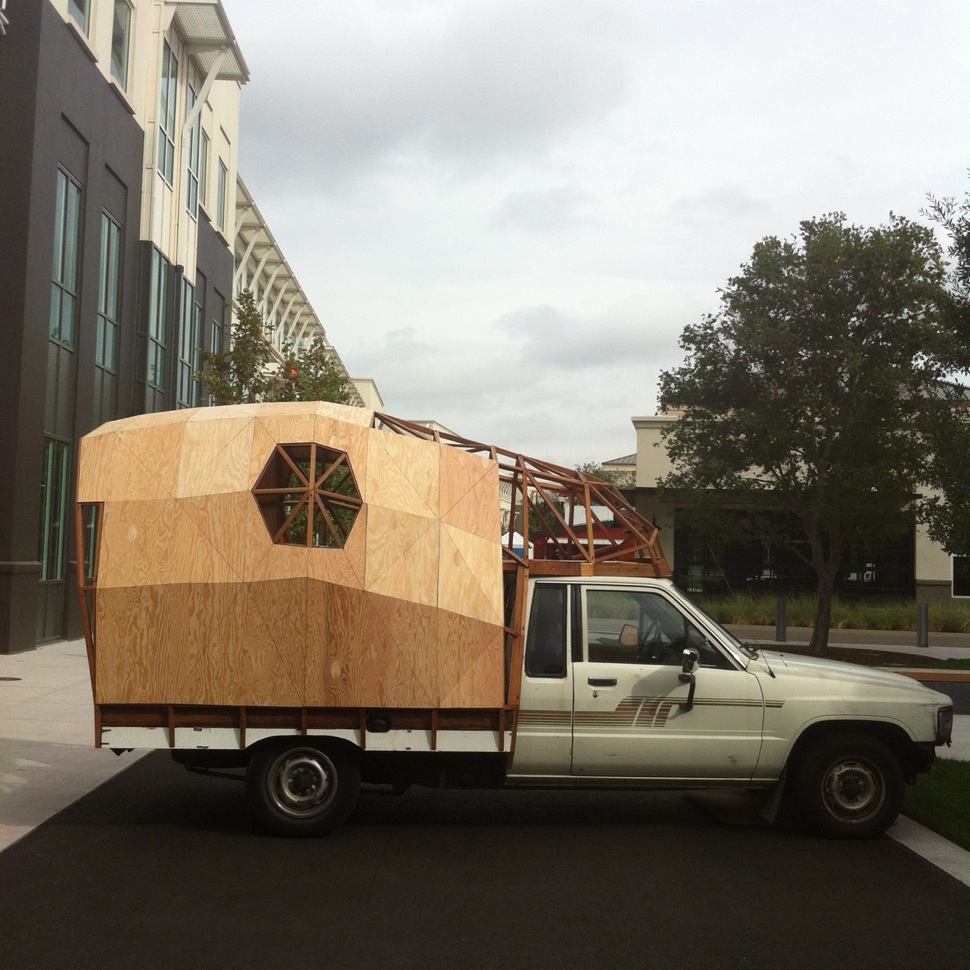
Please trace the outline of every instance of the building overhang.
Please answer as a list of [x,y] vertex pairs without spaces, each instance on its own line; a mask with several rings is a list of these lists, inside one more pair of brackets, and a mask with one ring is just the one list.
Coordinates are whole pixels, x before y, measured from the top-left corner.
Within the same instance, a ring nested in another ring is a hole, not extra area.
[[215,79],[235,81],[242,85],[249,81],[249,71],[222,4],[221,0],[172,0],[167,4],[173,11],[173,20],[185,42],[187,51],[203,76],[208,76],[213,66],[221,58]]

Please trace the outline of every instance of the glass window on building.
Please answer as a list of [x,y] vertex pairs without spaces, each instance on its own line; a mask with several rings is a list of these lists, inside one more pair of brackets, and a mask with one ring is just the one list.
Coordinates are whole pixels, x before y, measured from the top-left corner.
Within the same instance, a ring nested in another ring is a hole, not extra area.
[[203,309],[195,300],[195,291],[192,285],[183,279],[182,288],[177,397],[177,407],[195,407],[199,405],[200,387],[196,376],[201,366],[201,329],[203,318]]
[[41,580],[63,580],[65,570],[65,539],[70,447],[66,442],[47,437],[44,442],[44,459],[41,486],[41,516],[38,557],[41,565]]
[[72,18],[86,35],[89,33],[91,0],[69,0],[68,5],[68,9],[69,13]]
[[208,203],[208,168],[209,146],[209,137],[203,129],[200,133],[199,170],[199,203],[205,208]]
[[159,172],[169,185],[173,185],[174,171],[178,64],[170,45],[165,41],[163,51],[159,121],[159,135],[157,164]]
[[228,169],[220,158],[218,164],[216,211],[216,223],[218,228],[225,233],[226,231],[226,224],[228,193]]
[[51,339],[67,347],[74,346],[79,289],[81,194],[80,186],[63,171],[59,170],[57,174],[55,210],[55,223],[49,335]]
[[[196,117],[189,131],[189,143],[188,147],[186,205],[187,210],[193,218],[197,217],[199,197],[200,177],[201,112]],[[190,116],[197,102],[197,96],[193,87],[189,86],[187,90],[186,107],[186,119]]]
[[114,5],[111,50],[110,64],[111,76],[123,90],[127,90],[128,80],[130,42],[132,9],[129,0],[115,0]]
[[99,296],[95,357],[94,419],[96,426],[117,416],[117,382],[118,336],[121,312],[122,248],[122,229],[107,212],[102,212],[102,221]]
[[167,388],[166,374],[168,334],[168,321],[170,313],[171,266],[158,250],[152,249],[150,302],[148,320],[146,378],[146,411],[152,412],[166,408],[165,395]]

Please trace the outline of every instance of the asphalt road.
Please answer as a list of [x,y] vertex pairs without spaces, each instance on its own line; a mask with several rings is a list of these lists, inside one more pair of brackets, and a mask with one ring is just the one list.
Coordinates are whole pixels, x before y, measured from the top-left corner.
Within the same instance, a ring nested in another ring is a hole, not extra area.
[[321,841],[286,841],[263,836],[251,821],[240,783],[192,775],[159,752],[148,756],[0,854],[0,883],[3,887],[0,968],[125,968],[258,968],[449,968],[799,968],[965,968],[970,958],[970,889],[888,837],[854,844],[818,840],[787,824],[775,827],[720,821],[700,804],[680,794],[411,791],[400,797],[367,793],[347,825]]

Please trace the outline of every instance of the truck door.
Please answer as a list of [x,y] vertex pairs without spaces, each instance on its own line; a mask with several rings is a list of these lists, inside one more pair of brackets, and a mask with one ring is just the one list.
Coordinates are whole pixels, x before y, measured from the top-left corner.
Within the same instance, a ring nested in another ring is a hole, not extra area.
[[569,776],[571,763],[573,690],[571,665],[567,660],[570,641],[568,585],[560,583],[540,582],[533,587],[527,634],[514,755],[509,775],[554,775]]
[[[707,639],[664,591],[589,585],[582,588],[583,660],[573,663],[574,709],[572,775],[590,776],[689,779],[735,779],[751,777],[759,758],[763,725],[764,701],[759,681]],[[701,653],[692,708],[684,708],[690,686],[680,680],[684,647],[693,646]]]

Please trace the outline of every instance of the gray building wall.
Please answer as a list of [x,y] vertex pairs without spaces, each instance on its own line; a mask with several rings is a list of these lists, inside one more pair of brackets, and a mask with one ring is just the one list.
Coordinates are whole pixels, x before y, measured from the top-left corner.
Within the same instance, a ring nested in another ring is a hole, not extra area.
[[[99,285],[102,210],[106,210],[123,226],[123,270],[118,363],[118,415],[133,414],[137,319],[139,214],[144,135],[127,106],[112,90],[73,31],[47,0],[17,4],[5,36],[0,37],[0,232],[0,454],[0,653],[30,649],[38,640],[81,635],[77,607],[73,503],[78,438],[94,426],[93,382]],[[72,379],[55,380],[47,373],[57,171],[61,167],[81,186],[81,242],[79,296]],[[59,429],[70,443],[66,568],[63,580],[40,583],[39,538],[45,415],[57,410]]]

